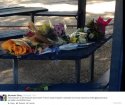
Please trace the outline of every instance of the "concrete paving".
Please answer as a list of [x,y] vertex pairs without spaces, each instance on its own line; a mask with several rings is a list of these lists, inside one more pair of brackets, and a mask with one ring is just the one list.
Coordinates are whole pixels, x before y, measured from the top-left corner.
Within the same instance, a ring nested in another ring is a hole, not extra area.
[[[77,0],[45,0],[27,0],[3,0],[1,1],[0,2],[0,8],[5,7],[19,6],[36,7],[44,7],[49,9],[49,11],[77,11],[78,6],[77,4]],[[96,18],[101,15],[102,16],[105,18],[110,17],[114,17],[115,4],[115,0],[87,0],[86,12],[86,21],[87,21],[91,18]],[[21,17],[13,16],[12,17],[0,18],[1,22],[0,20],[0,26],[23,26],[27,25],[30,20],[30,17],[24,17],[26,16]],[[36,24],[42,24],[44,22],[49,20],[57,22],[62,20],[64,21],[68,24],[76,24],[76,22],[75,18],[63,17],[65,18],[51,17],[37,17],[36,20]]]

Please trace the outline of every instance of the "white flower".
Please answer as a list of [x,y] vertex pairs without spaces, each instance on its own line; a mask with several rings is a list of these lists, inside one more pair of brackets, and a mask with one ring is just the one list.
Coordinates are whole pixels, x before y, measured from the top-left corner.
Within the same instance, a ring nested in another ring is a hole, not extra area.
[[79,43],[87,43],[86,39],[79,39]]
[[79,32],[79,37],[81,37],[85,38],[87,35],[87,33],[81,32]]
[[86,34],[89,29],[88,27],[84,27],[84,31]]
[[79,37],[79,41],[77,42],[82,43],[86,43],[87,41],[85,37],[85,35],[80,35]]

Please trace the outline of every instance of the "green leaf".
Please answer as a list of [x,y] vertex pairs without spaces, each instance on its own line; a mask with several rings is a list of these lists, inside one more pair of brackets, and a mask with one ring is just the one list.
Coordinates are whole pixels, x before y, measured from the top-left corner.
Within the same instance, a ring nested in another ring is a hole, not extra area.
[[44,86],[44,90],[47,91],[48,90],[48,86]]

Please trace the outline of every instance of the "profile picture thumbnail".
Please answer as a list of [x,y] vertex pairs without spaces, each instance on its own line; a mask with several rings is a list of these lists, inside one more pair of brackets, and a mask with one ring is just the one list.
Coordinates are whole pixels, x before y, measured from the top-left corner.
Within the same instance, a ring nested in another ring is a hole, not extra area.
[[0,101],[7,101],[7,95],[3,94],[4,95],[0,95]]

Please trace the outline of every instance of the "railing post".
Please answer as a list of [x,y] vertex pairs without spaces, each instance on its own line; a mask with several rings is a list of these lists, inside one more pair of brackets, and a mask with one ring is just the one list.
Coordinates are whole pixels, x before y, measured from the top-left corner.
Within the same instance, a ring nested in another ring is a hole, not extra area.
[[83,28],[85,25],[86,11],[86,0],[78,0],[78,17],[77,24],[77,28]]
[[35,20],[35,17],[33,13],[31,15],[31,20],[34,24]]
[[125,77],[125,75],[122,73],[124,73],[123,64],[123,29],[124,31],[123,24],[123,0],[116,0],[115,16],[113,31],[114,31],[112,37],[113,35],[112,50],[111,62],[110,71],[110,75],[109,90],[112,91],[121,91],[119,90],[123,91],[124,80],[122,81],[123,78],[121,77]]

